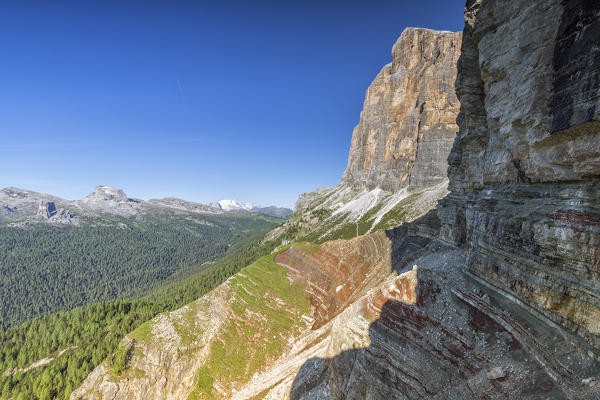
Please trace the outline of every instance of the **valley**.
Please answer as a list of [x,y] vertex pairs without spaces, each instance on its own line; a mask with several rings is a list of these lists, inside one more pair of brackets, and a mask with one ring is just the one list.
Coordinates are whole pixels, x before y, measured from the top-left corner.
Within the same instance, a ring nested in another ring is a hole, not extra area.
[[36,316],[70,309],[93,302],[140,297],[152,290],[200,271],[208,264],[224,256],[231,246],[242,245],[263,235],[284,220],[253,212],[224,212],[217,208],[173,199],[153,200],[146,202],[129,198],[119,189],[99,185],[93,193],[77,203],[37,193],[13,189],[3,189],[0,193],[5,209],[16,210],[4,217],[0,230],[0,263],[1,279],[0,294],[4,300],[0,308],[0,327],[7,327]]
[[[157,314],[177,308],[208,292],[255,258],[271,250],[272,244],[258,242],[266,232],[285,221],[257,210],[222,210],[217,207],[172,198],[144,201],[127,197],[122,190],[100,185],[82,201],[69,201],[57,197],[14,188],[0,189],[4,213],[0,218],[0,294],[4,300],[0,306],[0,371],[1,398],[66,398],[89,373],[116,349],[123,336]],[[285,209],[272,207],[277,213]]]

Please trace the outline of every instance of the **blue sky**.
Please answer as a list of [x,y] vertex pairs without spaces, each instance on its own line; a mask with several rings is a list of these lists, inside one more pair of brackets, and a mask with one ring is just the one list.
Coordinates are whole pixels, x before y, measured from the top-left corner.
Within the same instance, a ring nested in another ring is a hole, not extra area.
[[0,187],[15,186],[75,199],[87,195],[99,183],[122,188],[130,196],[144,199],[171,196],[203,202],[226,198],[292,207],[299,193],[337,184],[345,168],[352,130],[358,121],[366,89],[381,67],[390,61],[390,48],[405,27],[414,26],[457,31],[462,29],[464,0],[374,1],[156,1],[22,1],[4,5],[0,17],[1,54],[0,77]]

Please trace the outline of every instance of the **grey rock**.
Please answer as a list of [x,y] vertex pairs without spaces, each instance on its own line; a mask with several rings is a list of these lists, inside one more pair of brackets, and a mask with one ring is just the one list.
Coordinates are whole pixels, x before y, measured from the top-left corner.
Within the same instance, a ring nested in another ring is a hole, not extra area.
[[132,216],[142,211],[143,205],[143,201],[136,199],[128,198],[123,190],[108,186],[102,185],[98,185],[93,192],[81,200],[76,203],[84,209],[102,213],[107,213],[124,216]]
[[71,213],[63,208],[57,209],[55,203],[50,201],[46,201],[42,200],[39,205],[37,215],[47,222],[58,224],[66,224],[79,225],[79,217],[71,215]]
[[458,119],[460,130],[449,158],[450,193],[440,204],[438,213],[442,222],[441,240],[467,250],[467,271],[523,304],[540,317],[583,339],[600,351],[600,114],[600,75],[598,67],[600,28],[600,3],[580,0],[566,2],[547,0],[532,2],[524,0],[504,1],[477,0],[468,2],[465,12],[466,22],[458,70],[457,93],[462,106]]
[[44,218],[48,219],[56,215],[57,211],[56,207],[54,202],[45,201],[41,200],[39,205],[37,215],[38,215]]
[[170,197],[169,198],[157,199],[149,199],[148,204],[152,206],[168,208],[178,210],[198,213],[217,214],[223,213],[219,208],[212,207],[213,206],[195,202],[187,201],[182,199]]
[[[16,223],[20,225],[30,223],[48,222],[59,212],[59,208],[77,208],[73,202],[50,195],[11,187],[9,188],[0,189],[0,221],[6,221],[10,223]],[[54,218],[52,222],[67,221],[60,218]]]
[[504,368],[500,367],[494,367],[486,374],[487,378],[491,380],[506,378],[506,372]]
[[[128,197],[123,190],[105,185],[97,185],[93,192],[82,199],[71,201],[47,194],[16,188],[8,188],[0,189],[0,222],[8,222],[10,226],[25,226],[38,223],[71,224],[79,225],[84,219],[93,224],[112,224],[109,218],[107,221],[103,214],[115,215],[123,217],[136,218],[156,213],[165,214],[180,214],[184,213],[201,214],[221,214],[225,211],[218,207],[171,197],[146,201]],[[272,206],[270,207],[252,207],[247,211],[280,218],[286,218],[293,212],[289,209]]]

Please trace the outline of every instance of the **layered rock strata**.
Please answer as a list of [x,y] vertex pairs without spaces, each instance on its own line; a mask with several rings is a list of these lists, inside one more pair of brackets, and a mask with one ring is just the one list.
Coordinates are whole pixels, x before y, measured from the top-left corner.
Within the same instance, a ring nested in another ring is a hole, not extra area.
[[369,87],[367,91],[359,123],[353,132],[347,167],[342,179],[342,183],[358,188],[372,190],[376,187],[392,193],[409,186],[418,188],[433,185],[446,178],[447,156],[457,133],[456,116],[459,110],[459,105],[454,88],[457,61],[460,54],[461,32],[443,32],[417,28],[407,28],[392,48],[392,62],[384,67]]
[[[70,398],[154,399],[215,398],[250,398],[266,390],[281,393],[288,393],[295,374],[306,360],[318,355],[334,355],[323,351],[328,346],[333,320],[387,278],[396,279],[391,266],[391,242],[383,232],[347,241],[333,241],[320,246],[301,243],[279,253],[259,260],[233,277],[206,296],[174,312],[157,317],[126,337],[121,345],[130,355],[126,372],[115,374],[110,358],[94,370]],[[398,288],[393,291],[398,298],[414,298],[409,292],[416,285],[415,276],[409,274],[412,283],[398,281]],[[201,384],[210,378],[210,386]],[[338,304],[327,308],[328,303]]]
[[[600,371],[600,365],[587,344],[564,335],[560,328],[546,323],[517,303],[460,270],[467,260],[463,250],[436,242],[440,224],[434,211],[414,222],[390,231],[326,243],[321,246],[298,244],[272,257],[278,267],[253,265],[244,270],[207,296],[175,312],[159,316],[127,337],[122,345],[131,354],[127,370],[119,375],[113,373],[110,359],[95,370],[70,398],[119,399],[249,398],[306,400],[325,399],[591,399],[600,392],[596,377]],[[295,298],[281,294],[278,281],[302,289]],[[276,349],[265,357],[263,349]],[[289,318],[295,322],[291,325],[284,321]],[[234,368],[239,361],[244,368]]]
[[596,348],[595,354],[600,355],[600,51],[597,44],[600,37],[600,3],[587,1],[496,1],[479,0],[466,2],[465,17],[466,22],[458,70],[457,93],[462,106],[458,119],[460,131],[449,158],[450,195],[441,202],[439,214],[443,223],[441,237],[445,242],[468,249],[467,271],[493,287],[516,299],[539,316],[583,338]]
[[458,118],[460,131],[449,158],[450,195],[443,199],[437,213],[441,219],[441,232],[437,235],[431,227],[421,231],[444,242],[420,246],[418,236],[395,250],[420,266],[415,305],[386,301],[370,329],[370,345],[362,349],[345,351],[331,358],[309,360],[300,370],[290,392],[293,399],[424,399],[530,399],[596,399],[600,397],[598,352],[600,213],[598,100],[600,95],[597,40],[600,36],[599,4],[583,1],[468,1],[457,87],[462,110]]
[[[297,375],[290,391],[290,399],[441,399],[592,399],[599,393],[594,377],[598,372],[598,363],[586,353],[585,346],[572,345],[561,336],[560,331],[542,323],[529,313],[483,286],[459,274],[454,274],[453,262],[462,262],[460,251],[450,248],[438,249],[437,258],[419,258],[418,281],[415,305],[382,296],[365,309],[367,316],[371,311],[374,321],[369,327],[368,346],[343,351],[330,358],[314,358],[305,363]],[[352,325],[346,328],[345,334],[351,337],[355,333]]]

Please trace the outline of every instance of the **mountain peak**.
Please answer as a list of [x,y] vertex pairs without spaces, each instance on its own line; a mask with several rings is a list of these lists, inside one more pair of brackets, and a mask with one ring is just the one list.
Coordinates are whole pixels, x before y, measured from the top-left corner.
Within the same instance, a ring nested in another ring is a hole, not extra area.
[[262,207],[255,203],[245,203],[237,200],[231,199],[224,199],[216,202],[214,205],[219,208],[225,211],[251,211],[257,209]]
[[372,190],[378,187],[391,193],[407,187],[421,188],[440,183],[447,178],[447,158],[458,130],[456,119],[460,106],[454,90],[462,33],[457,33],[418,28],[406,28],[392,48],[392,60],[380,71],[367,90],[359,123],[353,131],[347,167],[341,182],[356,188]]
[[121,189],[105,185],[97,185],[92,193],[91,193],[82,200],[85,201],[95,201],[103,201],[126,202],[130,200],[122,189]]
[[124,191],[120,189],[105,185],[99,185],[95,187],[94,191],[80,201],[79,204],[85,208],[90,210],[122,215],[134,215],[143,208],[143,200],[128,198]]

